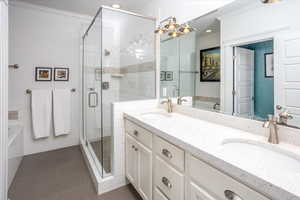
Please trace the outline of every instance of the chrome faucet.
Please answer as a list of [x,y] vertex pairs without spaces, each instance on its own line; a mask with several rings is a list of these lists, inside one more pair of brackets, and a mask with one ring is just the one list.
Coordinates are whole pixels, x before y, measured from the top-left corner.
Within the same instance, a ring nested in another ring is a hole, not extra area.
[[278,129],[277,125],[278,119],[278,118],[273,115],[268,115],[268,121],[265,121],[263,125],[264,128],[269,128],[269,135],[268,142],[272,144],[279,144]]
[[167,104],[167,111],[168,113],[172,113],[173,111],[173,105],[172,100],[169,96],[169,98],[167,98],[167,100],[162,101],[161,104]]
[[177,99],[177,103],[178,105],[182,105],[182,102],[187,102],[186,98],[185,100],[184,97],[178,97]]

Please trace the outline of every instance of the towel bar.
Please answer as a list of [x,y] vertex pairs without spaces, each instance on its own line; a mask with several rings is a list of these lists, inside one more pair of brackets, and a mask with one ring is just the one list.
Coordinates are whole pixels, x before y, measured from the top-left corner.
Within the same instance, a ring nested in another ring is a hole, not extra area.
[[[28,89],[26,91],[27,94],[31,94],[32,92],[32,90]],[[76,90],[77,89],[73,88],[72,87],[71,92],[76,92]]]

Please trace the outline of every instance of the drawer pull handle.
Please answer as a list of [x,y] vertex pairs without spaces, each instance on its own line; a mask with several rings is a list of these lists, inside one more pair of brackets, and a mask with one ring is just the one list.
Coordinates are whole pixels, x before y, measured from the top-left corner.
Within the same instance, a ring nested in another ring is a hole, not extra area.
[[224,192],[226,199],[231,200],[244,200],[242,198],[232,191],[228,190],[225,190]]
[[134,135],[137,136],[138,136],[138,131],[136,130],[134,130]]
[[170,189],[172,188],[172,185],[168,179],[169,178],[163,177],[162,179],[162,183],[167,187]]
[[172,155],[170,151],[166,149],[162,149],[162,154],[166,157],[170,159],[172,158]]

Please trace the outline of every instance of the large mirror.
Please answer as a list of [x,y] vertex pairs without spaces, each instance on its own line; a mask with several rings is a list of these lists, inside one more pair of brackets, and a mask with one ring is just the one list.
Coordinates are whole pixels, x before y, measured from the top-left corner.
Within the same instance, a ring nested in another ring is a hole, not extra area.
[[174,97],[182,97],[183,101],[179,101],[182,105],[202,109],[258,120],[268,120],[268,115],[274,115],[278,117],[278,123],[300,128],[300,23],[294,20],[300,6],[300,2],[295,0],[283,0],[276,3],[264,3],[260,0],[237,0],[222,8],[186,23],[195,30],[189,33],[177,35],[177,37],[162,35],[161,40],[161,63],[160,94],[161,98]]

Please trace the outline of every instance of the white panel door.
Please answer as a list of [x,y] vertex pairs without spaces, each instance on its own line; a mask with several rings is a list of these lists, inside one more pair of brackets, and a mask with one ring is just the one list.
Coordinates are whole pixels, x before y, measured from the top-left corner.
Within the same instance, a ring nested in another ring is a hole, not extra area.
[[[275,59],[277,58],[278,62],[275,61],[274,71],[275,91],[275,106],[279,105],[283,108],[279,109],[275,109],[277,115],[286,110],[292,115],[293,119],[288,120],[287,124],[294,126],[300,126],[300,32],[292,33],[293,34],[282,35],[277,38],[278,45],[276,46],[278,50],[273,53],[275,53]],[[276,52],[278,52],[278,58],[276,56]],[[278,63],[278,66],[275,64]]]
[[152,151],[150,150],[146,147],[141,144],[139,144],[138,149],[138,189],[140,193],[143,198],[143,200],[152,200]]
[[234,69],[235,77],[235,83],[234,81],[235,87],[234,107],[235,109],[234,114],[240,116],[250,117],[254,115],[254,51],[243,48],[236,47],[235,50],[235,71]]
[[137,174],[138,168],[138,153],[137,144],[133,138],[127,134],[126,137],[126,176],[130,182],[131,183],[137,188],[138,182],[138,172]]

